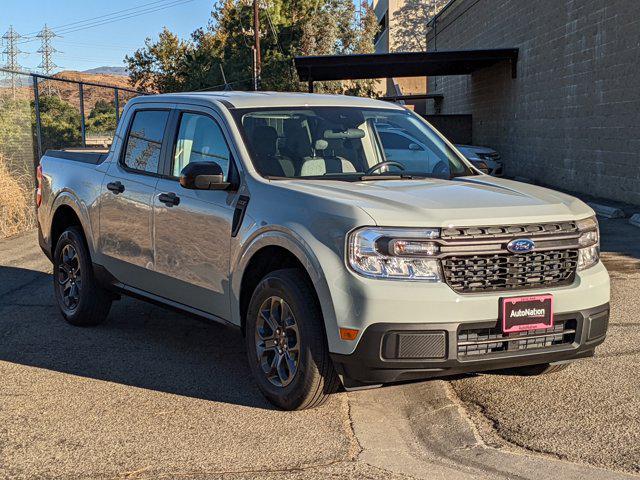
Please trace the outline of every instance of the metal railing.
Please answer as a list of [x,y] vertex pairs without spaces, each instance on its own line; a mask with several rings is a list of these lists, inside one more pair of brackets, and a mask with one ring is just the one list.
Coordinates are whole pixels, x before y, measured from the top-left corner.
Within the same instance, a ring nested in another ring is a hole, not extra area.
[[[0,68],[0,140],[3,134],[2,128],[11,123],[8,118],[17,114],[30,117],[30,122],[25,118],[20,118],[18,124],[22,125],[31,124],[31,141],[34,165],[48,148],[107,146],[111,143],[123,107],[130,98],[146,93],[121,85],[112,85],[79,79],[13,71]],[[23,130],[21,145],[9,143],[0,146],[0,154],[6,158],[16,157],[12,149],[24,148],[26,134]]]

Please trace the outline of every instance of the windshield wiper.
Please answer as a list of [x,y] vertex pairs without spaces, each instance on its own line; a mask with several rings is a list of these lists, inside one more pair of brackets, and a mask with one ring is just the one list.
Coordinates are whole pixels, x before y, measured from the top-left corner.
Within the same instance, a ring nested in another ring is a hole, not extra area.
[[376,175],[363,175],[358,178],[358,181],[367,181],[390,180],[420,180],[428,178],[439,178],[435,177],[426,175],[402,174],[385,174],[381,175],[380,174]]

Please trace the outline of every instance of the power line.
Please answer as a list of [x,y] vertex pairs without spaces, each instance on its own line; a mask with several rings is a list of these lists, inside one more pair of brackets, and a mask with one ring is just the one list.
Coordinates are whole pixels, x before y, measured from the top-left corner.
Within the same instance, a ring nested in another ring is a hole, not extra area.
[[282,54],[284,54],[284,51],[280,43],[278,34],[275,29],[268,8],[265,9],[265,10],[268,22],[278,49],[279,49]]
[[173,0],[172,3],[162,6],[156,8],[152,8],[115,17],[101,21],[96,22],[71,28],[64,28],[58,31],[58,33],[63,35],[95,27],[113,23],[119,21],[137,17],[143,15],[153,13],[177,6],[181,6],[185,4],[193,2],[195,0]]
[[[123,14],[115,14],[106,15],[103,17],[109,17],[101,20],[99,18],[82,21],[86,23],[78,23],[77,27],[69,26],[71,25],[53,30],[59,35],[65,35],[87,29],[105,25],[140,16],[153,13],[177,6],[181,6],[196,0],[169,0],[169,3],[167,3],[150,8],[138,9],[141,7],[136,7],[138,10]],[[36,38],[31,38],[20,43],[27,43],[36,40]],[[166,2],[168,0],[161,0]]]
[[94,17],[89,18],[53,27],[56,30],[71,26],[102,19],[126,12],[130,12],[133,10],[137,10],[141,8],[164,3],[170,2],[173,0],[159,0],[124,9]]
[[[56,26],[52,27],[53,31],[74,25],[77,25],[81,23],[85,23],[119,14],[125,12],[142,8],[147,6],[156,4],[161,3],[173,1],[174,0],[156,0],[156,1],[139,5],[138,6],[132,7],[93,17]],[[25,35],[27,37],[35,35],[39,32],[37,31],[31,32]]]
[[63,43],[61,44],[67,45],[85,47],[90,47],[98,49],[116,50],[127,49],[136,49],[140,48],[140,45],[130,45],[108,44],[87,43],[71,41],[63,40],[58,40],[58,43]]

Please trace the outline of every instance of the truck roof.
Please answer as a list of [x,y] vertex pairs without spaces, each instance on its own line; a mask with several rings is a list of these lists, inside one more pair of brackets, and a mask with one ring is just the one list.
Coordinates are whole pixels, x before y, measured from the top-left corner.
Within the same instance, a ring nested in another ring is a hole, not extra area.
[[213,101],[219,101],[233,108],[287,107],[312,106],[334,106],[372,108],[401,109],[399,105],[384,101],[360,97],[341,95],[319,94],[279,92],[254,92],[232,91],[219,91],[215,92],[192,92],[150,95],[137,97],[132,101],[139,102],[155,102],[159,101],[192,103],[195,99],[198,103],[205,103]]

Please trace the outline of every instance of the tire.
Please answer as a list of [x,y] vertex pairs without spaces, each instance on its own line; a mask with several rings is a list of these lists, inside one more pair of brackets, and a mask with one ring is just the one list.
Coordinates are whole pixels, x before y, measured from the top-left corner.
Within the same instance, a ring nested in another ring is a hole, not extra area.
[[56,244],[53,260],[53,282],[55,297],[62,315],[68,323],[77,326],[94,326],[103,322],[108,315],[112,302],[112,298],[109,292],[99,286],[94,276],[91,262],[84,235],[80,228],[74,226],[69,228],[62,233]]
[[245,336],[249,365],[260,390],[271,403],[284,410],[301,410],[319,406],[339,387],[339,380],[329,355],[322,315],[312,287],[305,276],[298,269],[282,269],[271,273],[264,277],[254,291],[248,308],[245,326]]
[[559,372],[566,369],[569,365],[569,363],[557,364],[553,364],[545,363],[547,364],[542,364],[518,367],[498,371],[498,373],[502,373],[521,376],[536,376],[554,373]]

